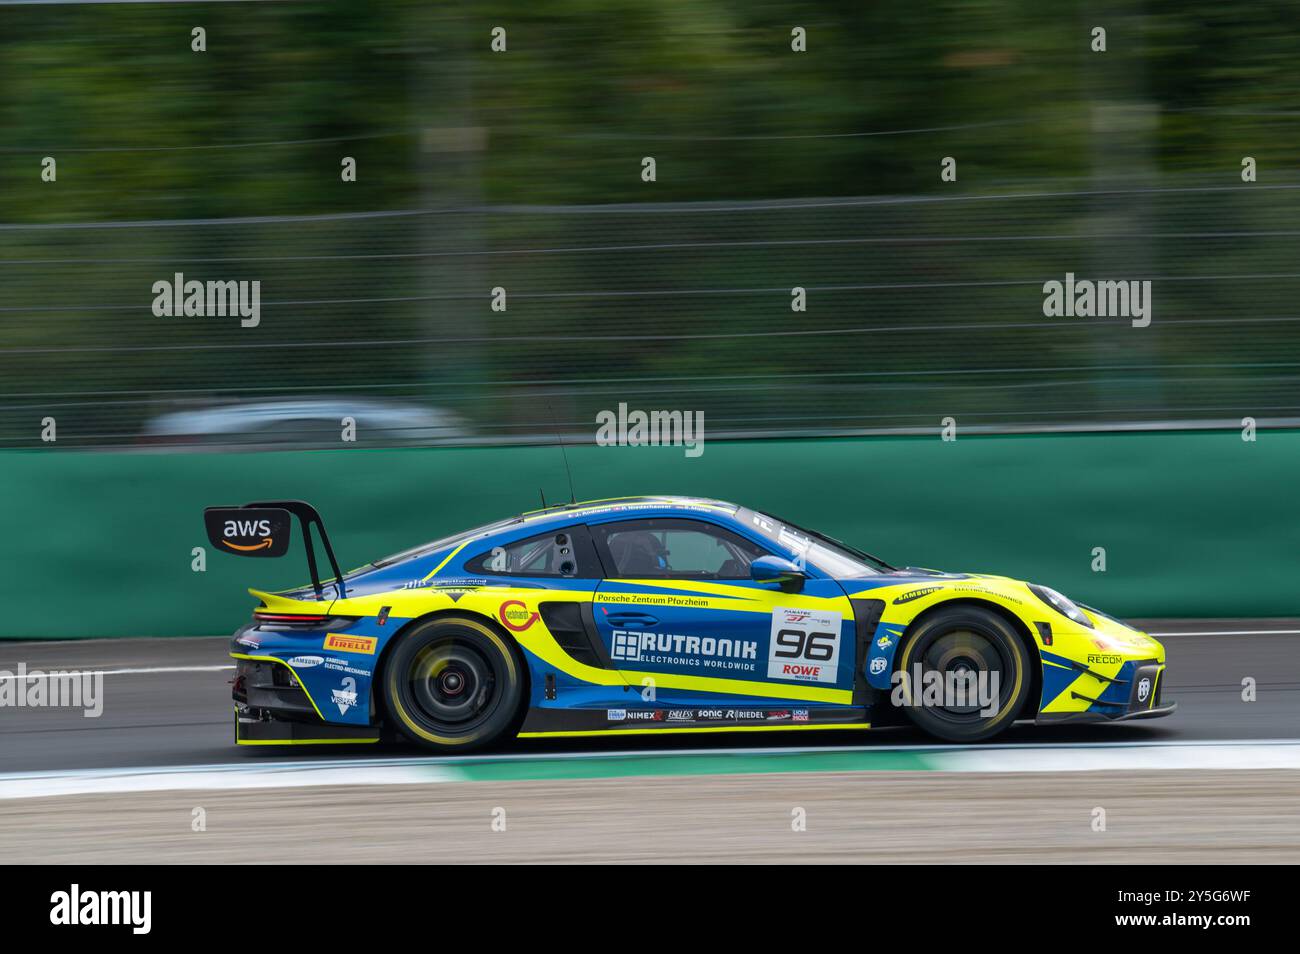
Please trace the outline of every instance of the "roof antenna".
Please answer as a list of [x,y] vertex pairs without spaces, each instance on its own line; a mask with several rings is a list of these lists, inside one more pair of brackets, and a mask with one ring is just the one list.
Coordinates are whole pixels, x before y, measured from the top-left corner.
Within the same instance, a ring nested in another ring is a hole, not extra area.
[[549,402],[547,406],[551,416],[553,424],[556,429],[557,440],[559,444],[564,462],[571,496],[571,504],[576,504],[576,496],[566,450],[553,410]]

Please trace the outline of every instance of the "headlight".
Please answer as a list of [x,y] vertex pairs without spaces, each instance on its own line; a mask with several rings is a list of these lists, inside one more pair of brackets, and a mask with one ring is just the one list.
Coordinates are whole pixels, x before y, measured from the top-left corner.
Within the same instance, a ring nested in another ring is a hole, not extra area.
[[1094,628],[1092,622],[1087,616],[1074,602],[1055,590],[1044,586],[1029,584],[1029,590],[1042,601],[1072,621],[1089,628]]

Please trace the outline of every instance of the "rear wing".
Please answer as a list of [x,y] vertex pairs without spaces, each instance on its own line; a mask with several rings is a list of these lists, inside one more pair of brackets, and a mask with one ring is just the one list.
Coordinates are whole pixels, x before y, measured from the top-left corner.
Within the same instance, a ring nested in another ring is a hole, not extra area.
[[288,500],[255,502],[233,507],[209,507],[204,510],[205,527],[209,540],[218,551],[246,557],[281,557],[288,551],[292,529],[292,516],[299,519],[313,589],[319,599],[325,586],[320,578],[311,530],[314,526],[329,562],[340,599],[346,597],[343,577],[319,512],[305,501]]

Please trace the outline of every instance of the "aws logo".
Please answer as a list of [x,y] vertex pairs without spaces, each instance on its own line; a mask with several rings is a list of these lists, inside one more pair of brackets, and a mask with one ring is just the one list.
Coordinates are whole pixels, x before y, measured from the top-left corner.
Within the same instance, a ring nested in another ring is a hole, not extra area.
[[[271,529],[271,521],[267,519],[256,520],[225,520],[222,542],[224,546],[243,552],[248,552],[273,547],[274,539]],[[232,542],[232,538],[246,539],[261,537],[261,541],[255,544],[245,545]]]
[[205,511],[205,525],[210,542],[221,551],[245,556],[264,557],[282,556],[288,550],[290,517],[287,511],[269,508],[210,508]]

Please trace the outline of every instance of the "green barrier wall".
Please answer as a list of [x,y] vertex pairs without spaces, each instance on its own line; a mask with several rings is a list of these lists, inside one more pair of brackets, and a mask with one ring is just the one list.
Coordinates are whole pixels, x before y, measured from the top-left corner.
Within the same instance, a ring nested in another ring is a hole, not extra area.
[[[1253,444],[1234,432],[1000,437],[844,439],[707,443],[702,457],[686,458],[681,448],[568,448],[579,499],[647,493],[694,494],[738,501],[837,536],[898,564],[997,573],[1048,583],[1078,600],[1127,616],[1300,616],[1299,432],[1262,432]],[[244,559],[208,552],[206,573],[191,570],[191,548],[206,545],[200,511],[206,505],[288,497],[307,499],[320,508],[345,569],[465,527],[537,507],[539,486],[553,503],[567,497],[561,453],[552,446],[213,454],[0,452],[0,537],[7,552],[0,587],[4,608],[0,636],[18,638],[227,634],[247,619],[253,603],[244,587],[282,588],[303,583],[307,575],[299,544],[282,560]],[[1107,572],[1092,572],[1093,547],[1106,548]]]

